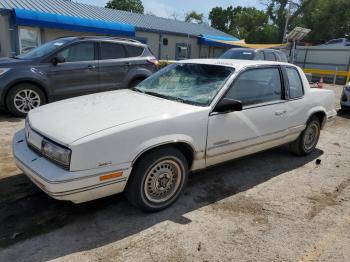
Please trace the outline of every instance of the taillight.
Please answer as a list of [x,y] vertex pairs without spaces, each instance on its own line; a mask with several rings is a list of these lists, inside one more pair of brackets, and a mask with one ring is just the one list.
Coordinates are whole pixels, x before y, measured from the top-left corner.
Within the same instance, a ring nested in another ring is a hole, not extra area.
[[159,66],[159,61],[157,59],[153,58],[150,58],[146,60],[148,61],[148,62],[153,64],[154,65],[158,68]]

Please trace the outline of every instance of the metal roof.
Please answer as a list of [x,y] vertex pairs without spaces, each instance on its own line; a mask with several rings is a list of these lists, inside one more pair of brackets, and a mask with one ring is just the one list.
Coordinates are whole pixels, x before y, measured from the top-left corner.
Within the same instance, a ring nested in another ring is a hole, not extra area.
[[227,37],[232,37],[232,36],[204,24],[200,24],[190,23],[148,15],[133,13],[125,11],[111,9],[63,0],[0,0],[0,9],[4,9],[11,10],[15,8],[20,9],[24,9],[41,12],[59,14],[69,16],[101,20],[112,22],[123,23],[134,25],[138,31],[152,31],[165,32],[198,36],[202,34],[206,34]]

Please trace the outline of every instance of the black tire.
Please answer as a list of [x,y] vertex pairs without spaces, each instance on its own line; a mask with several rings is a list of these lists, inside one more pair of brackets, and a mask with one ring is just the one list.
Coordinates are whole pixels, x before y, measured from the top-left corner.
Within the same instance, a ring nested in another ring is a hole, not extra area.
[[[295,155],[300,156],[305,156],[313,152],[318,142],[320,135],[321,128],[320,121],[316,116],[312,116],[309,120],[304,131],[301,133],[297,140],[289,144],[290,148],[290,149]],[[314,128],[314,131],[310,130]],[[313,134],[312,136],[312,132],[316,132]]]
[[[126,187],[125,194],[130,203],[144,211],[151,212],[159,211],[168,207],[176,201],[182,193],[187,183],[188,175],[188,164],[186,159],[180,151],[172,147],[165,147],[158,149],[152,150],[140,159],[137,162],[134,166],[133,170]],[[171,180],[167,178],[159,178],[162,176],[172,176]],[[172,174],[168,174],[165,170],[171,170],[173,167]],[[164,198],[157,200],[152,200],[157,197]],[[159,193],[164,195],[156,196],[155,195]],[[166,179],[164,183],[161,179]],[[174,187],[170,187],[169,185],[174,185]],[[151,193],[153,188],[154,193]],[[162,164],[165,166],[161,168]],[[175,172],[178,175],[174,175]],[[165,195],[169,192],[169,195]]]
[[133,80],[132,80],[130,84],[129,85],[130,90],[131,89],[135,87],[145,79],[143,78],[138,78]]
[[[46,99],[45,95],[42,90],[38,87],[32,84],[25,83],[23,84],[19,84],[11,88],[8,93],[6,97],[6,106],[10,113],[18,117],[25,117],[30,110],[45,104],[46,103]],[[20,109],[23,102],[26,95],[29,100],[28,105],[24,106],[22,110]],[[16,98],[23,97],[23,100],[20,101]]]

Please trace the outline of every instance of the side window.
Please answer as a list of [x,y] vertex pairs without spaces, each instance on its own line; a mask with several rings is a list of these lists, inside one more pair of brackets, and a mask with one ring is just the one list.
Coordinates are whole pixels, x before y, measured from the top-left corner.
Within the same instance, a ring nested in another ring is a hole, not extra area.
[[144,49],[143,47],[134,46],[130,45],[126,45],[125,47],[126,47],[128,55],[128,57],[137,57],[141,55],[143,53]]
[[274,53],[269,51],[267,52],[265,52],[265,59],[269,61],[276,61],[276,58]]
[[296,98],[302,97],[304,93],[303,92],[303,87],[302,82],[300,76],[298,72],[295,68],[288,67],[286,68],[288,77],[289,85],[289,97],[293,99]]
[[230,89],[226,95],[227,98],[238,100],[242,102],[243,106],[246,106],[263,103],[281,100],[282,98],[282,89],[280,73],[278,68],[269,68],[253,69],[242,73],[234,82]]
[[116,59],[125,58],[126,56],[125,49],[123,45],[115,43],[107,42],[101,42],[101,60]]
[[90,42],[82,42],[84,43],[75,44],[57,53],[57,55],[64,57],[66,62],[71,62],[90,61],[95,60],[94,55],[95,57],[94,50],[94,43]]
[[265,57],[263,52],[259,51],[258,51],[255,56],[255,59],[253,60],[265,60]]

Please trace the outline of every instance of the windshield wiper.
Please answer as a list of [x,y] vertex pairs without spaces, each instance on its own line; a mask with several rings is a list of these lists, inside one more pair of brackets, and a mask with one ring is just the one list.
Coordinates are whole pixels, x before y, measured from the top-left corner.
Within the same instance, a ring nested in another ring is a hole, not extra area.
[[166,95],[161,94],[156,92],[148,91],[143,91],[143,93],[154,96],[166,99],[171,99],[171,97]]
[[201,103],[189,100],[186,100],[182,98],[178,97],[174,97],[166,95],[161,94],[156,92],[150,91],[145,91],[135,88],[131,88],[131,90],[145,94],[151,95],[154,96],[161,98],[178,102],[187,104],[203,106],[202,105]]

